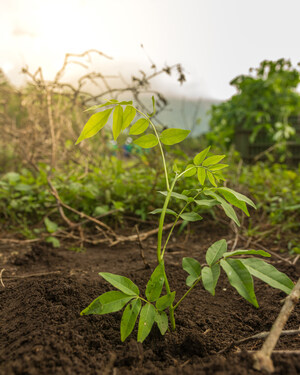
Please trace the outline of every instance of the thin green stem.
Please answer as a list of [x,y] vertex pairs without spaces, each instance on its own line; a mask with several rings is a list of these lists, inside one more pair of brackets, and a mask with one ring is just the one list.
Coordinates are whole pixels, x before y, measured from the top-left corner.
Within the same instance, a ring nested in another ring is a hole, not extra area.
[[159,263],[163,262],[162,261],[162,252],[161,254],[162,238],[163,228],[166,212],[171,195],[172,192],[176,182],[176,178],[175,178],[172,183],[170,190],[169,190],[165,199],[164,206],[163,206],[160,218],[159,225],[158,235],[157,252],[157,258]]
[[200,275],[199,277],[194,284],[190,288],[176,304],[173,308],[173,310],[177,309],[177,308],[179,305],[188,295],[195,287],[200,281],[202,278]]
[[164,168],[166,183],[167,191],[169,191],[170,190],[169,179],[168,175],[166,162],[162,146],[157,130],[154,124],[147,115],[140,111],[141,110],[136,109],[137,112],[139,113],[148,120],[152,127],[159,144],[161,154]]
[[[164,256],[164,254],[168,243],[174,229],[178,220],[179,220],[180,216],[185,210],[192,201],[191,202],[187,202],[186,204],[181,211],[180,211],[175,220],[172,227],[171,228],[165,243],[162,252],[162,259]],[[202,191],[201,189],[193,198],[195,200]]]

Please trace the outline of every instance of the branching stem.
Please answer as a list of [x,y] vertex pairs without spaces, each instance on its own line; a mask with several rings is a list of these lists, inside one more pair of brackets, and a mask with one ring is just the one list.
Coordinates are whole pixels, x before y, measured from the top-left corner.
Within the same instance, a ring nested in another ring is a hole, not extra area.
[[201,280],[202,278],[200,275],[199,277],[195,282],[189,290],[188,288],[188,290],[181,298],[176,304],[174,307],[174,311],[179,305],[188,295],[195,287]]

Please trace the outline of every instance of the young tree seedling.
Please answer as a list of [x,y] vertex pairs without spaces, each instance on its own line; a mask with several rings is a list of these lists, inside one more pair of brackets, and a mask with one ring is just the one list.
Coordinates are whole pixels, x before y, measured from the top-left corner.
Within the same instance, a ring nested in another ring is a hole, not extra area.
[[[252,276],[257,277],[271,286],[279,289],[289,294],[293,288],[294,284],[287,276],[261,258],[244,256],[250,255],[270,257],[270,254],[262,250],[237,250],[228,252],[226,240],[222,239],[212,244],[206,252],[206,264],[203,268],[196,259],[189,257],[182,258],[182,267],[188,274],[186,283],[189,288],[185,294],[175,301],[176,291],[172,290],[166,273],[165,252],[174,228],[179,219],[193,222],[203,219],[196,210],[200,207],[211,207],[219,204],[227,216],[239,226],[239,220],[232,205],[241,210],[249,217],[247,205],[255,208],[255,204],[247,197],[227,187],[219,186],[224,179],[221,171],[229,165],[220,163],[226,155],[209,155],[210,147],[203,150],[194,157],[193,161],[182,171],[174,164],[172,176],[169,175],[163,145],[171,146],[182,142],[189,134],[188,130],[170,128],[159,132],[151,118],[155,115],[155,100],[152,96],[153,113],[145,113],[134,107],[132,101],[120,101],[112,99],[103,104],[89,108],[90,111],[102,109],[91,116],[81,132],[76,144],[83,140],[95,136],[107,123],[112,112],[113,114],[112,134],[115,141],[121,133],[129,130],[129,136],[139,136],[133,142],[145,149],[159,146],[165,177],[166,191],[158,192],[166,197],[162,208],[154,210],[150,214],[160,214],[157,242],[157,266],[154,270],[147,284],[144,298],[140,293],[138,286],[126,277],[106,272],[98,273],[117,290],[107,292],[98,297],[86,308],[82,311],[81,315],[97,314],[101,315],[115,312],[125,308],[122,316],[120,329],[122,342],[130,335],[139,316],[137,341],[143,342],[151,331],[155,322],[163,336],[169,328],[174,331],[176,327],[175,318],[175,311],[195,287],[202,281],[203,287],[214,296],[221,269],[226,273],[230,283],[240,295],[253,305],[258,308]],[[185,190],[180,193],[175,191],[176,184],[180,179],[193,177],[197,177],[194,189]],[[166,214],[175,216],[174,222],[163,244],[163,228]],[[179,213],[168,208],[171,199],[183,200],[183,207]],[[162,295],[163,287],[165,287],[166,294]],[[139,119],[132,124],[138,114]]]

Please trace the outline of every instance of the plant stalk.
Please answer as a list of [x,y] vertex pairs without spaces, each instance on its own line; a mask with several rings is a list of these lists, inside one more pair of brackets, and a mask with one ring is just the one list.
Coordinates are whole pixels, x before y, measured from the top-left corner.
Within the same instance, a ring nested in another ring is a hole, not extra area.
[[186,292],[176,304],[173,308],[174,311],[179,305],[188,295],[195,287],[201,280],[202,278],[200,275],[199,277],[189,290]]

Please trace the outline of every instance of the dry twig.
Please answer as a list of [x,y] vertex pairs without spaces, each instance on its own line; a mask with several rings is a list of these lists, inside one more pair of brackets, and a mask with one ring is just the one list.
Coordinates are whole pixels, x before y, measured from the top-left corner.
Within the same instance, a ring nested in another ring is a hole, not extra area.
[[3,287],[4,289],[5,287],[5,286],[2,279],[2,275],[5,270],[4,268],[3,268],[0,273],[0,282]]
[[[261,332],[252,336],[241,339],[233,342],[218,352],[218,354],[221,354],[227,351],[234,346],[236,346],[245,343],[249,341],[263,339],[267,337],[271,333],[269,332]],[[287,336],[300,335],[300,329],[296,329],[298,330],[286,330],[281,332],[280,335],[281,336]]]
[[149,269],[150,267],[150,266],[145,258],[144,252],[144,248],[142,244],[142,240],[141,240],[139,231],[138,226],[139,225],[135,225],[135,229],[137,233],[137,237],[138,241],[137,240],[140,250],[140,254],[144,264],[145,268],[145,269]]
[[271,329],[270,333],[264,343],[261,350],[254,354],[254,358],[255,362],[254,364],[254,368],[260,371],[265,370],[271,373],[274,372],[274,367],[272,362],[271,357],[272,352],[275,347],[283,328],[300,297],[300,278],[287,298],[276,320]]

